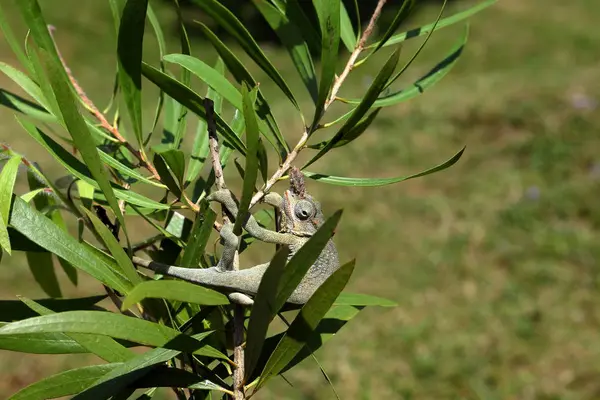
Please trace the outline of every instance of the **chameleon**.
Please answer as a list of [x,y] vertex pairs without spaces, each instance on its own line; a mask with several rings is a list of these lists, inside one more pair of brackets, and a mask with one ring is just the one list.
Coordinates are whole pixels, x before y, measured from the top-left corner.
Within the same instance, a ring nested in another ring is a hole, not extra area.
[[[320,203],[306,192],[303,175],[297,168],[291,168],[290,173],[290,187],[282,195],[272,192],[266,195],[262,201],[276,208],[280,221],[280,231],[274,231],[261,227],[250,213],[242,227],[254,238],[261,241],[289,247],[288,261],[302,247],[324,222],[324,218]],[[221,258],[216,266],[208,268],[185,268],[150,262],[141,265],[159,273],[223,291],[229,293],[228,297],[232,302],[248,306],[253,304],[252,296],[256,295],[260,283],[269,263],[260,264],[243,270],[233,270],[232,266],[235,261],[240,238],[233,233],[233,223],[227,222],[221,227],[220,236],[224,247]],[[304,304],[324,281],[340,267],[336,246],[330,239],[315,262],[286,302],[293,304]],[[232,192],[227,189],[221,189],[207,196],[207,200],[221,203],[232,220],[238,213],[238,205]]]

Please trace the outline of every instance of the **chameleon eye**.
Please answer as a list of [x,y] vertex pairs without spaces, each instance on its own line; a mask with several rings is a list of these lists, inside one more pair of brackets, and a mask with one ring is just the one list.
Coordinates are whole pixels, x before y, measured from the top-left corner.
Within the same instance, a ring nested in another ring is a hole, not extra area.
[[295,215],[298,219],[302,220],[306,220],[315,216],[315,208],[313,204],[305,200],[301,200],[295,205],[294,210]]

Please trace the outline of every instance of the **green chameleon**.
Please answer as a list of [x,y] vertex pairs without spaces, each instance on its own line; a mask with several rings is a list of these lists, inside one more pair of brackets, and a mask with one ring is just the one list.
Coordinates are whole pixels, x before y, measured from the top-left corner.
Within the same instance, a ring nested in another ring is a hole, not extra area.
[[[290,189],[286,190],[283,196],[276,193],[268,193],[262,201],[275,207],[280,219],[280,230],[277,232],[261,227],[250,213],[243,227],[250,235],[260,241],[288,246],[289,250],[288,260],[302,247],[324,222],[320,204],[306,193],[303,176],[299,170],[293,168],[290,172]],[[232,302],[245,305],[253,304],[252,296],[256,294],[261,280],[269,264],[265,263],[243,270],[233,270],[233,265],[240,238],[233,233],[233,223],[225,223],[222,228],[220,234],[224,247],[221,259],[216,266],[209,268],[185,268],[150,262],[141,265],[158,273],[181,279],[204,286],[211,287],[229,293],[229,298]],[[333,241],[329,241],[314,264],[310,268],[299,285],[287,300],[288,303],[304,305],[322,283],[339,268],[338,254]],[[215,201],[222,204],[232,219],[238,214],[238,206],[233,194],[227,189],[217,191],[206,197],[210,201]]]

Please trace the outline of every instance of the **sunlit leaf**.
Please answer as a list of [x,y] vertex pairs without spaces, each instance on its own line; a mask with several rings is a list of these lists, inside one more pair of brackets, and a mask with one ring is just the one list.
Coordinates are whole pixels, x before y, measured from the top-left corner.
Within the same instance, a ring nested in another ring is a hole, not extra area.
[[244,355],[245,359],[245,376],[250,377],[259,359],[268,328],[278,311],[275,302],[277,293],[273,288],[278,288],[290,250],[286,247],[282,247],[276,252],[271,261],[262,278],[256,295],[254,301],[248,324],[248,330]]
[[[107,297],[106,295],[93,296],[78,298],[74,298],[56,299],[52,298],[42,299],[36,299],[35,302],[40,305],[57,312],[73,310],[89,310],[94,308],[96,304]],[[38,315],[21,301],[17,300],[0,300],[0,321],[10,321],[26,319]]]
[[340,2],[340,36],[342,41],[346,47],[349,52],[353,51],[356,45],[357,39],[352,23],[345,6],[343,2]]
[[123,292],[127,291],[128,284],[124,276],[118,275],[111,267],[71,236],[42,214],[31,207],[18,197],[14,197],[10,221],[11,226],[33,242],[67,261],[74,266],[91,275],[97,280],[114,289]]
[[[135,353],[120,344],[110,337],[102,335],[93,335],[72,333],[67,335],[89,351],[108,362],[119,362],[126,361],[136,356]],[[26,298],[21,298],[22,302],[40,315],[49,315],[54,314],[54,310],[49,309],[34,301]]]
[[[203,98],[192,90],[173,78],[163,73],[157,69],[147,64],[142,63],[142,71],[143,75],[167,93],[167,94],[175,99],[201,118],[206,120],[206,116],[203,104]],[[217,131],[221,133],[226,141],[230,142],[233,147],[245,156],[246,150],[244,144],[218,114],[215,114],[215,121],[217,125]]]
[[[377,108],[367,116],[357,123],[354,127],[351,128],[343,138],[332,147],[335,148],[343,146],[351,142],[356,139],[363,134],[376,118],[381,108]],[[328,141],[323,141],[307,147],[320,150],[324,148],[327,145]]]
[[[181,351],[156,348],[129,360],[123,363],[116,368],[109,371],[104,375],[95,381],[85,390],[72,397],[73,400],[97,400],[108,399],[119,391],[139,378],[145,375],[150,371],[149,367],[163,363],[180,354]],[[212,332],[206,332],[195,335],[189,339],[200,341],[206,337]]]
[[[205,37],[209,40],[224,62],[228,69],[233,75],[237,82],[241,84],[245,82],[249,87],[256,87],[258,84],[244,65],[239,59],[206,25],[199,23],[200,30]],[[284,159],[289,151],[289,146],[280,131],[276,121],[272,113],[268,101],[267,103],[259,88],[257,100],[257,113],[260,119],[264,121],[269,128],[272,134],[262,131],[266,138],[279,153],[280,159]]]
[[[96,188],[100,188],[99,184],[92,178],[92,174],[86,166],[51,138],[40,130],[30,122],[17,118],[18,121],[31,137],[33,137],[51,155],[72,174],[78,178],[84,180]],[[141,207],[146,207],[156,209],[169,209],[168,205],[157,202],[135,192],[124,189],[113,183],[112,186],[117,197],[121,199]]]
[[[439,62],[429,71],[424,75],[418,79],[407,88],[380,97],[373,103],[373,107],[382,107],[394,105],[413,98],[425,92],[425,90],[431,87],[442,79],[455,65],[462,53],[466,44],[468,36],[468,26],[466,26],[464,34],[459,41],[447,56]],[[353,104],[358,104],[361,99],[339,99],[343,102]]]
[[387,178],[355,178],[335,176],[309,172],[310,171],[301,171],[306,177],[325,183],[342,186],[354,186],[365,187],[382,186],[401,182],[407,180],[424,176],[446,169],[456,163],[461,157],[465,149],[464,147],[451,158],[443,163],[422,172],[415,174],[406,176]]
[[141,319],[104,311],[69,311],[61,313],[35,317],[7,324],[0,328],[0,338],[7,336],[16,336],[33,333],[66,333],[97,334],[104,335],[150,346],[159,347],[188,352],[196,354],[227,359],[227,357],[214,349],[189,336],[182,334],[174,329],[163,325]]
[[[205,120],[199,119],[189,161],[187,170],[186,183],[196,180],[209,154],[209,145],[207,129],[207,124]],[[216,90],[209,86],[207,91],[206,98],[213,100],[215,113],[220,115],[222,104],[223,96]],[[224,64],[221,58],[219,57],[214,68],[217,73],[224,76]]]
[[293,24],[281,10],[274,6],[266,0],[254,0],[254,4],[270,26],[275,32],[287,50],[303,82],[312,98],[313,102],[317,103],[318,90],[315,70],[312,58],[307,44],[302,34],[301,28]]
[[247,218],[249,211],[249,207],[255,188],[258,172],[258,153],[259,135],[257,119],[254,109],[254,103],[257,93],[256,87],[250,91],[244,84],[242,88],[243,106],[243,111],[246,129],[246,144],[248,151],[245,160],[245,175],[243,181],[242,193],[233,231],[236,236],[242,235],[242,225]]
[[191,230],[181,261],[181,267],[186,268],[197,268],[199,264],[205,248],[213,229],[213,225],[216,219],[216,214],[210,207],[206,207],[205,211],[201,214],[197,215]]
[[123,9],[120,21],[117,50],[119,65],[119,77],[120,85],[137,141],[140,147],[143,143],[142,112],[141,90],[142,88],[141,77],[141,67],[143,47],[143,41],[148,4],[148,0],[127,0]]
[[43,400],[76,394],[87,388],[97,380],[109,372],[121,365],[121,363],[87,366],[69,370],[47,377],[24,388],[10,397],[9,400]]
[[330,276],[316,291],[313,295],[303,307],[290,326],[273,352],[262,373],[259,381],[257,385],[257,389],[261,387],[268,379],[280,373],[294,358],[308,342],[319,323],[329,310],[335,300],[346,285],[354,269],[354,260],[343,265]]
[[340,38],[340,0],[313,0],[320,24],[321,35],[322,39],[321,48],[321,71],[318,94],[318,100],[316,104],[313,125],[315,125],[321,118],[329,92],[334,82],[338,57],[338,50]]
[[363,294],[354,293],[342,292],[334,302],[334,306],[361,306],[359,307],[370,306],[393,307],[398,306],[398,304],[390,300],[375,296]]
[[310,165],[319,159],[338,143],[345,138],[352,129],[356,126],[371,107],[385,87],[390,77],[393,73],[399,59],[400,52],[398,48],[389,58],[379,72],[358,106],[353,111],[349,118],[334,136],[310,161],[306,163],[303,169]]
[[[283,78],[278,71],[268,59],[244,25],[224,6],[216,0],[192,0],[218,23],[220,27],[228,31],[234,37],[244,50],[268,76],[272,79],[299,111],[299,106],[292,92]],[[246,82],[250,85],[252,83]]]
[[162,298],[168,300],[186,302],[203,305],[218,305],[229,304],[229,300],[225,295],[210,289],[184,281],[168,280],[161,280],[159,281],[148,281],[138,284],[127,296],[123,302],[122,307],[123,310],[127,309],[133,305],[147,298]]
[[12,195],[19,167],[21,163],[21,158],[18,156],[12,156],[4,165],[0,173],[0,244],[1,248],[11,255],[11,246],[7,228],[10,218],[9,218]]
[[120,267],[122,272],[127,278],[130,284],[130,289],[132,286],[142,282],[142,280],[132,263],[129,257],[112,233],[100,219],[90,211],[84,208],[82,208],[92,223],[94,228],[101,238],[115,260]]
[[386,31],[378,42],[373,51],[373,53],[383,47],[387,41],[407,18],[415,4],[415,0],[403,0],[401,7],[398,10],[391,23],[388,27]]
[[[437,30],[454,24],[465,19],[490,6],[498,0],[486,0],[466,10],[457,13],[445,18],[443,18],[436,24],[434,23],[415,28],[403,33],[392,36],[385,44],[384,47],[396,44],[412,38],[428,34],[433,29]],[[380,43],[376,42],[366,48],[376,48]]]

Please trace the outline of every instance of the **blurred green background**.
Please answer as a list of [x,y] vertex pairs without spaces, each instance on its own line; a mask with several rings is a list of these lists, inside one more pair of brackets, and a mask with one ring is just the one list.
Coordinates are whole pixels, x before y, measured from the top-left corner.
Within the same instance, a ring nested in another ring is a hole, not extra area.
[[[348,188],[309,182],[309,190],[322,201],[326,214],[343,207],[346,212],[335,237],[343,261],[357,257],[357,267],[348,290],[387,297],[400,303],[395,309],[370,308],[362,312],[317,354],[342,399],[600,399],[600,323],[598,273],[600,214],[600,30],[597,26],[600,7],[598,0],[502,0],[472,18],[468,44],[458,64],[443,81],[412,101],[384,109],[366,134],[351,145],[331,152],[310,169],[319,172],[357,177],[388,177],[414,173],[444,161],[466,144],[468,150],[456,166],[438,174],[382,188]],[[115,37],[107,2],[98,0],[41,1],[48,22],[57,27],[56,40],[75,76],[101,109],[108,101],[113,86]],[[0,351],[0,398],[54,372],[99,361],[93,357],[32,355]],[[334,396],[315,364],[310,358],[287,376],[293,387],[278,378],[258,397],[262,399],[330,399]],[[11,112],[3,107],[0,111],[0,140],[37,163],[56,178],[65,172],[17,127]],[[23,254],[1,260],[0,299],[13,299],[17,294],[35,298],[45,297],[31,277]],[[460,26],[437,31],[400,86],[423,74],[443,57],[462,33]],[[258,69],[248,62],[273,106],[282,130],[292,144],[301,132],[301,124],[291,105]],[[264,50],[301,97],[304,113],[311,114],[311,105],[284,50],[268,42]],[[384,60],[382,56],[352,72],[340,94],[356,96],[363,94]],[[178,52],[174,11],[161,2],[153,2],[169,37],[170,52]],[[62,279],[65,296],[95,294],[103,289],[82,274],[77,289]],[[439,3],[427,1],[406,27],[434,19]],[[25,32],[12,0],[0,0],[9,20],[23,38]],[[195,37],[194,55],[212,63],[214,51]],[[147,81],[146,126],[150,127],[156,92]],[[269,253],[253,252],[241,258],[245,265],[266,261],[273,250],[265,247]],[[146,60],[157,63],[155,40],[148,28]],[[18,66],[5,41],[0,39],[0,60]],[[447,12],[466,8],[473,1],[452,1]],[[406,61],[420,42],[416,39],[402,49]],[[0,87],[21,93],[8,79],[0,75]],[[145,235],[151,230],[141,221],[138,232]],[[22,176],[17,189],[22,194],[27,184]]]

